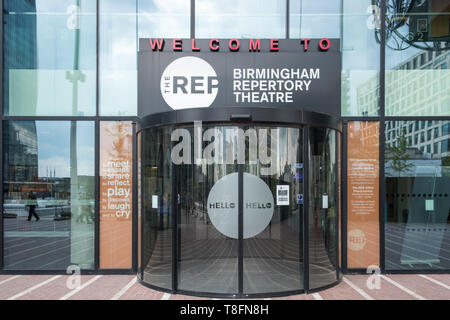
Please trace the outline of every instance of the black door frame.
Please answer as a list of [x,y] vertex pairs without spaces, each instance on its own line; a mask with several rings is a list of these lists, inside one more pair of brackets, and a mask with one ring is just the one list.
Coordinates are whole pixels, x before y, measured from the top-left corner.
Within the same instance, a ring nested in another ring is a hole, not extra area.
[[[329,115],[315,112],[284,108],[270,108],[262,107],[254,108],[228,107],[226,108],[202,108],[186,109],[152,114],[141,119],[139,131],[149,128],[161,126],[183,126],[190,125],[199,120],[209,125],[231,125],[236,126],[270,124],[270,126],[288,126],[302,130],[303,172],[304,185],[303,192],[304,203],[301,208],[302,219],[299,219],[299,224],[303,224],[301,237],[302,237],[300,246],[303,252],[299,256],[304,263],[300,263],[303,273],[303,289],[283,292],[276,292],[256,294],[244,294],[243,289],[243,182],[244,165],[239,163],[238,168],[239,179],[238,185],[238,292],[234,294],[186,291],[178,289],[178,248],[174,245],[179,243],[178,221],[179,211],[178,196],[172,196],[172,208],[176,208],[172,215],[172,289],[158,287],[143,281],[143,274],[140,274],[139,282],[150,288],[175,294],[183,294],[204,297],[252,298],[256,297],[260,298],[317,292],[333,286],[339,283],[341,271],[338,256],[336,260],[336,281],[323,287],[311,289],[309,283],[309,227],[308,210],[303,209],[309,207],[308,180],[307,169],[309,165],[309,128],[316,127],[333,129],[342,134],[342,129],[340,120]],[[172,163],[172,193],[178,195],[180,178],[179,173],[179,166]],[[343,254],[338,249],[338,244],[336,241],[336,255]],[[143,243],[143,230],[141,230],[141,243]],[[336,170],[336,181],[338,182],[338,170]],[[341,234],[345,226],[341,223]],[[141,272],[145,269],[140,266]],[[141,140],[141,146],[145,143]]]

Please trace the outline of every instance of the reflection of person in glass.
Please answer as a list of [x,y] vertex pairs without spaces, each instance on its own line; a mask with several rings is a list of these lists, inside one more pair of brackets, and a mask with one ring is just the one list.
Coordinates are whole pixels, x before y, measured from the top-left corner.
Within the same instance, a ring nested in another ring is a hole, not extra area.
[[37,205],[37,199],[36,195],[32,192],[30,192],[29,195],[29,199],[30,199],[28,207],[29,211],[28,218],[27,220],[30,221],[33,215],[36,219],[36,221],[39,221],[40,219],[36,212],[35,213],[35,209]]

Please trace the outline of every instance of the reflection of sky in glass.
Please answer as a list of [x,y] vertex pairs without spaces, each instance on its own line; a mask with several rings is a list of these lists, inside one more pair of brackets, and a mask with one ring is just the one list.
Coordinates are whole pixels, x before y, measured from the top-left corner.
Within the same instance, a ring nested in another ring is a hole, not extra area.
[[[349,100],[343,100],[342,105],[342,114],[346,116],[354,116],[361,115],[361,111],[357,101],[357,88],[361,86],[365,86],[365,82],[371,79],[376,79],[379,72],[380,51],[379,44],[376,40],[375,25],[372,13],[372,0],[348,0],[343,2],[342,41],[342,70],[349,70],[349,74],[344,76],[349,78],[343,80],[343,88],[349,90]],[[371,116],[377,114],[367,114]]]
[[315,0],[304,0],[300,1],[290,1],[290,36],[293,38],[307,37],[312,38],[321,38],[325,37],[334,38],[340,38],[340,34],[341,18],[340,13],[341,0],[323,0],[319,1]]
[[137,111],[137,38],[136,25],[137,21],[136,10],[136,0],[125,0],[118,2],[115,0],[104,0],[100,2],[100,35],[99,40],[100,62],[99,66],[100,88],[100,112],[102,116],[136,115]]
[[[39,177],[48,177],[50,170],[53,176],[54,171],[57,177],[70,177],[70,142],[71,122],[67,121],[36,121],[38,157],[38,173]],[[77,122],[77,169],[79,176],[94,176],[94,158],[95,154],[94,143],[94,122]]]
[[195,33],[197,38],[207,38],[211,37],[220,38],[268,38],[272,37],[285,38],[286,1],[282,0],[259,0],[255,1],[245,0],[214,1],[210,0],[198,0],[196,3],[196,28]]
[[[70,6],[76,5],[77,0],[56,0],[50,1],[46,0],[44,1],[36,1],[37,20],[36,24],[37,32],[38,68],[43,69],[72,69],[74,64],[75,46],[75,30],[67,28],[72,15],[68,12]],[[96,27],[96,0],[78,0],[81,11],[80,26],[80,30],[79,64],[80,69],[95,69],[96,37],[95,29]]]
[[190,1],[186,0],[137,0],[138,6],[138,37],[141,38],[148,37],[185,38],[190,38]]

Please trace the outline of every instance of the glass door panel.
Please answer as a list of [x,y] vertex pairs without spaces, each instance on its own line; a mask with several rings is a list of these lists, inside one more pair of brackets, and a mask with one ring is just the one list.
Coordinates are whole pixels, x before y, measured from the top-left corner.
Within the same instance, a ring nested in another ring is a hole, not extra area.
[[[245,294],[281,292],[299,290],[303,288],[303,273],[301,240],[302,234],[303,174],[302,131],[298,128],[251,126],[246,128],[246,144],[249,150],[244,168],[243,183],[243,219],[244,223],[243,252],[243,290]],[[257,139],[257,145],[253,144],[252,139]]]
[[233,294],[238,293],[238,172],[238,167],[235,158],[230,156],[231,151],[237,151],[237,138],[233,139],[232,133],[236,131],[237,127],[227,126],[201,127],[197,126],[179,130],[179,137],[183,136],[183,141],[189,141],[190,151],[180,151],[181,156],[188,156],[185,152],[190,153],[189,158],[191,162],[178,165],[178,242],[178,289],[181,290],[210,293]]

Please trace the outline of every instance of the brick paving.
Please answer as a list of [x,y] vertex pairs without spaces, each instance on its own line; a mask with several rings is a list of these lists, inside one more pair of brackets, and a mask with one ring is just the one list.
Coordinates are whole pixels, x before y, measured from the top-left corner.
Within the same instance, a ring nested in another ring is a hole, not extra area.
[[[0,275],[0,300],[6,300],[14,297],[18,300],[57,300],[65,297],[69,300],[108,300],[112,299],[125,300],[149,300],[208,299],[202,298],[169,294],[150,289],[135,281],[133,275],[104,275],[100,276],[90,275],[81,275],[81,289],[69,289],[67,285],[73,279],[65,275],[58,277],[51,275]],[[345,275],[343,281],[336,286],[313,294],[304,294],[270,299],[277,300],[365,300],[372,298],[376,300],[398,300],[402,299],[415,300],[422,298],[432,300],[450,300],[450,275],[442,274],[421,275],[417,274],[411,275],[397,274],[381,276],[379,280],[380,288],[370,289],[367,286],[368,275]]]

